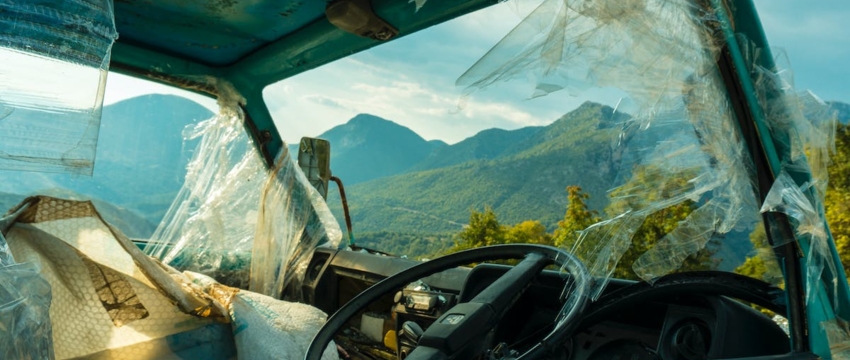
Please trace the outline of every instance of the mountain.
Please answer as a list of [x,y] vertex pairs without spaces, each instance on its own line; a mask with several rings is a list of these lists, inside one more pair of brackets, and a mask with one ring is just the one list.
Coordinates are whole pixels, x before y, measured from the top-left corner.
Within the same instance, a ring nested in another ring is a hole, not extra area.
[[318,136],[331,142],[331,165],[332,173],[343,180],[346,185],[351,185],[404,172],[447,144],[441,141],[427,141],[408,128],[373,115],[359,114],[344,124],[335,127]]
[[850,104],[845,103],[836,101],[826,101],[827,105],[829,106],[831,111],[835,113],[839,122],[843,124],[847,124],[850,123]]
[[68,198],[91,199],[106,218],[131,237],[148,237],[160,221],[184,181],[186,165],[198,140],[183,141],[183,132],[186,126],[211,117],[213,112],[191,100],[171,95],[150,94],[125,100],[103,108],[93,177],[39,172],[0,171],[0,193],[7,193],[0,197],[0,214],[18,203],[25,195],[42,194]]
[[[612,132],[620,131],[610,125],[624,119],[609,107],[593,103],[586,103],[546,127],[522,129],[511,131],[486,131],[455,145],[439,149],[435,154],[442,154],[453,159],[449,163],[467,159],[471,160],[443,167],[410,172],[345,187],[356,233],[384,231],[434,233],[460,230],[468,218],[470,208],[480,210],[489,205],[500,217],[500,221],[511,224],[531,219],[539,220],[551,228],[563,217],[566,201],[565,187],[578,184],[591,195],[590,208],[601,210],[606,204],[605,192],[612,187],[612,171],[617,168],[618,157],[611,145]],[[338,217],[342,219],[338,197],[331,191],[328,202]],[[437,166],[432,157],[413,169]]]
[[439,168],[474,160],[482,160],[492,159],[506,154],[506,151],[516,144],[528,139],[542,128],[540,127],[527,127],[515,130],[505,130],[495,128],[484,130],[473,136],[455,144],[442,147],[433,152],[430,156],[415,166],[410,170],[417,171]]

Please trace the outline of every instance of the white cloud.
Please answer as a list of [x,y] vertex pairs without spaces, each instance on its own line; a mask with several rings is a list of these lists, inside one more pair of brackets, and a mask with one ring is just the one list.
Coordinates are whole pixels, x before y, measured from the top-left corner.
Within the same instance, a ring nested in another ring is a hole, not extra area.
[[323,105],[331,108],[344,109],[348,109],[346,105],[342,104],[340,101],[326,96],[316,94],[307,95],[302,97],[302,99],[315,103],[319,105]]
[[[513,104],[487,100],[472,99],[462,109],[458,108],[460,91],[443,83],[454,80],[449,78],[437,78],[431,73],[420,74],[417,81],[412,81],[413,76],[380,69],[371,69],[359,61],[338,64],[319,73],[290,79],[286,86],[301,93],[302,104],[311,103],[313,110],[300,110],[298,104],[291,104],[274,111],[279,116],[299,111],[310,111],[312,124],[324,124],[327,128],[314,130],[308,135],[316,135],[330,127],[346,121],[356,113],[368,113],[397,122],[414,130],[425,138],[456,142],[487,128],[498,127],[511,129],[550,122],[557,117],[542,117]],[[286,95],[282,85],[279,90],[269,89],[266,93],[266,100]],[[317,120],[318,117],[333,115],[347,116],[333,121]],[[283,121],[278,127],[284,129],[303,126]],[[336,76],[346,73],[350,76]],[[342,109],[346,112],[333,111]],[[296,115],[296,119],[304,119]]]
[[[388,119],[408,127],[427,139],[439,139],[451,143],[459,141],[482,130],[494,127],[509,129],[548,124],[588,99],[613,106],[623,93],[612,89],[590,89],[577,98],[560,91],[545,97],[526,100],[530,92],[527,84],[514,82],[502,84],[486,91],[475,93],[462,108],[458,107],[462,89],[455,88],[454,81],[461,74],[521,20],[515,5],[510,3],[498,5],[426,30],[310,71],[269,87],[264,93],[286,141],[295,141],[302,135],[316,135],[346,121],[358,113],[368,113]],[[789,13],[768,9],[761,15],[768,33],[799,43],[825,31],[836,31],[841,22],[829,20],[830,24],[817,24],[817,17],[802,15],[802,21],[787,17]],[[540,0],[520,1],[520,13],[528,13]],[[786,25],[785,30],[768,29],[773,23]],[[792,60],[804,55],[791,53]],[[834,51],[846,51],[844,47],[834,47]]]
[[542,119],[537,117],[526,111],[524,111],[513,106],[501,103],[485,102],[471,102],[460,111],[469,119],[486,118],[502,118],[505,122],[513,124],[517,127],[534,126],[543,125],[551,122],[555,119]]

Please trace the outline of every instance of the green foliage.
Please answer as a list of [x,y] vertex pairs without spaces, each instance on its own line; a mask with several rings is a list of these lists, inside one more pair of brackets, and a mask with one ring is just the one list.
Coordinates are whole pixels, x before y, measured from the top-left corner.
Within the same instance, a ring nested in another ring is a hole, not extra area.
[[469,225],[460,232],[459,231],[455,245],[451,248],[449,252],[454,252],[468,249],[505,243],[505,228],[499,223],[496,215],[491,208],[487,207],[483,212],[478,212],[474,210],[470,211]]
[[384,231],[379,232],[363,233],[357,234],[357,245],[367,248],[374,249],[398,256],[405,256],[412,259],[416,259],[420,260],[433,258],[445,252],[451,245],[455,235],[450,233],[427,234],[413,233],[403,233]]
[[517,243],[521,243],[545,245],[553,245],[553,236],[547,232],[546,227],[538,221],[527,220],[511,227],[506,228],[504,238],[504,243],[510,244]]
[[[650,203],[664,199],[674,198],[678,195],[688,191],[691,184],[690,180],[695,174],[686,173],[674,175],[665,173],[659,169],[652,166],[645,166],[637,169],[628,183],[612,192],[611,197],[615,200],[606,208],[606,212],[611,216],[624,213],[629,210],[638,210],[643,209]],[[675,229],[697,208],[696,204],[689,199],[679,203],[649,214],[633,236],[631,245],[621,258],[614,272],[614,277],[625,279],[639,279],[632,268],[633,263],[645,252],[656,245],[662,238]],[[717,239],[712,239],[706,247],[685,259],[679,271],[705,270],[714,268],[716,265],[712,259],[717,247]]]
[[[591,196],[586,202],[589,209],[602,209],[606,204],[605,192],[612,187],[618,159],[611,148],[611,139],[618,131],[610,123],[622,120],[608,107],[597,104],[587,103],[546,127],[499,132],[486,131],[462,142],[438,150],[439,156],[453,159],[440,162],[423,162],[421,167],[439,166],[443,167],[409,172],[348,186],[346,190],[355,228],[362,232],[390,231],[395,232],[413,232],[425,234],[460,231],[466,223],[470,208],[479,209],[489,205],[504,223],[515,224],[531,219],[537,220],[550,231],[554,230],[564,214],[565,203],[560,195],[566,185],[577,184]],[[331,188],[328,203],[337,218],[343,219],[338,197]],[[335,170],[338,162],[334,159],[331,165]]]
[[585,202],[590,196],[589,194],[582,192],[581,187],[574,185],[567,187],[568,197],[568,204],[564,218],[558,222],[558,226],[553,236],[555,246],[571,248],[577,239],[579,232],[600,220],[596,212],[589,210]]
[[500,224],[494,211],[487,206],[482,213],[474,210],[470,211],[469,225],[457,234],[454,246],[445,252],[450,253],[478,247],[502,244],[522,243],[546,245],[552,245],[552,235],[548,233],[545,226],[538,221],[524,221],[513,226],[508,226]]
[[779,286],[783,286],[783,279],[780,267],[771,247],[768,242],[765,228],[759,223],[750,234],[750,240],[753,246],[754,255],[747,258],[744,263],[734,270],[737,273],[765,281]]
[[825,199],[826,218],[833,236],[838,253],[846,274],[850,276],[850,227],[850,126],[840,124],[836,130],[835,141],[835,152],[832,156],[832,163],[827,169],[829,179]]

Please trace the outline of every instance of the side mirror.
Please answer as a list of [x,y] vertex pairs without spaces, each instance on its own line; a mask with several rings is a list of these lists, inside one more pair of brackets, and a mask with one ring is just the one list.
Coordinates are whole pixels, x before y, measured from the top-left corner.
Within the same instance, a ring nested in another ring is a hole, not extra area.
[[301,140],[298,153],[298,164],[302,171],[306,176],[308,180],[325,199],[327,200],[328,184],[331,177],[330,162],[330,142],[323,139],[304,137]]

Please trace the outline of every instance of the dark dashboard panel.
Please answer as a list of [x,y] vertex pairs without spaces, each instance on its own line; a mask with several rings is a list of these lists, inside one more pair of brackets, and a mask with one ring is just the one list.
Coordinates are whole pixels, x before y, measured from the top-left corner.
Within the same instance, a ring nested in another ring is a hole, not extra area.
[[[566,346],[564,359],[650,359],[683,360],[738,358],[771,354],[783,354],[790,351],[788,337],[776,323],[751,307],[737,301],[723,297],[697,294],[685,294],[660,301],[635,304],[631,309],[606,318],[579,331]],[[533,335],[535,330],[545,328],[557,314],[561,306],[559,298],[565,281],[562,274],[555,272],[545,272],[537,278],[524,295],[504,318],[509,325],[499,329],[497,335],[509,344]],[[460,296],[461,301],[468,300],[507,271],[508,266],[483,264],[473,269],[469,276]],[[636,283],[632,281],[612,279],[606,290],[606,294]],[[545,320],[538,320],[539,314],[545,314]]]
[[[290,300],[304,302],[315,306],[329,314],[334,312],[343,304],[360,291],[385,278],[416,265],[421,262],[401,258],[350,251],[320,248],[315,250],[302,283],[298,288],[287,288],[284,297]],[[471,269],[467,268],[456,268],[421,279],[432,288],[451,293],[459,293]],[[341,294],[340,289],[348,290]],[[339,283],[344,282],[344,287]]]
[[[636,359],[692,360],[711,358],[734,358],[785,353],[789,351],[788,337],[773,321],[747,305],[724,297],[695,294],[685,294],[658,301],[638,304],[594,324],[587,324],[568,341],[554,359]],[[418,263],[411,260],[355,252],[320,249],[315,252],[300,290],[302,300],[331,313],[372,284]],[[387,327],[400,331],[404,321],[411,321],[426,329],[442,313],[458,302],[468,301],[511,268],[503,265],[481,264],[472,269],[458,268],[423,279],[424,288],[408,289],[395,294],[388,294],[367,311],[375,313],[383,313],[395,322]],[[494,334],[494,344],[502,343],[519,350],[531,346],[549,331],[562,306],[561,293],[566,280],[563,274],[555,271],[545,271],[539,275],[502,319]],[[605,293],[630,286],[632,281],[612,279]]]

